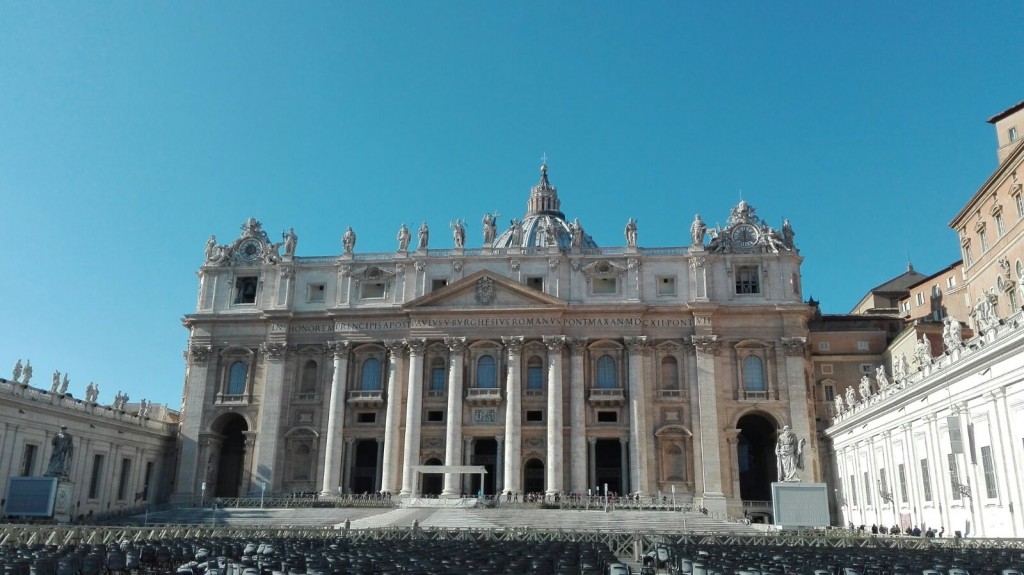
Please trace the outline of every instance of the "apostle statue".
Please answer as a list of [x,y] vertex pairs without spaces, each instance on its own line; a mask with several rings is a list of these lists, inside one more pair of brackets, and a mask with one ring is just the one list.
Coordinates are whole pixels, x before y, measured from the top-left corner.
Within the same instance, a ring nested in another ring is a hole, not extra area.
[[23,376],[22,385],[28,386],[33,374],[33,369],[31,365],[30,360],[27,360],[23,372]]
[[638,233],[636,221],[631,216],[627,222],[624,231],[625,238],[628,246],[633,247],[637,246]]
[[407,226],[403,223],[402,223],[397,235],[398,247],[398,251],[407,251],[411,238],[411,233]]
[[450,228],[452,231],[453,240],[455,248],[464,248],[465,242],[465,228],[461,219],[457,219],[453,222],[450,222]]
[[853,386],[851,386],[846,389],[846,401],[848,409],[852,409],[857,403],[855,395],[855,390]]
[[345,232],[342,238],[343,249],[345,254],[352,254],[356,243],[356,235],[350,225]]
[[863,375],[860,381],[859,389],[862,401],[866,401],[870,398],[872,394],[871,385],[871,379],[867,375]]
[[920,339],[915,346],[914,357],[921,368],[932,363],[932,359],[931,346],[927,334],[922,334]]
[[778,437],[775,449],[777,460],[777,466],[778,480],[785,482],[799,482],[798,471],[803,469],[803,448],[805,444],[805,439],[798,439],[790,430],[787,424],[782,429]]
[[696,214],[690,228],[691,234],[692,245],[697,246],[703,246],[705,237],[707,233],[707,227],[705,223],[701,218],[700,214]]
[[517,218],[513,218],[510,222],[511,240],[511,246],[516,247],[521,247],[523,230],[521,223]]
[[59,433],[55,435],[51,442],[53,449],[47,468],[45,476],[49,477],[66,478],[69,476],[73,452],[73,441],[71,436],[67,431],[67,426],[61,426]]
[[494,213],[485,213],[482,221],[483,227],[483,242],[485,247],[490,247],[496,238],[496,218],[500,216],[500,212],[495,211]]
[[19,382],[23,371],[23,367],[22,363],[20,359],[18,359],[14,367],[13,372],[12,381],[16,383]]
[[284,240],[284,244],[285,256],[294,257],[298,239],[292,227],[287,232],[281,233]]
[[889,387],[890,383],[888,379],[884,365],[879,365],[876,369],[876,380],[878,384],[880,390],[885,389]]
[[57,394],[60,383],[61,375],[59,370],[55,370],[52,376],[52,380],[51,387],[50,391]]
[[943,341],[944,347],[947,353],[951,353],[955,350],[959,349],[963,346],[961,327],[959,321],[955,318],[951,316],[944,317],[943,336]]
[[794,239],[795,233],[793,230],[789,220],[785,219],[783,224],[782,231],[782,241],[785,246],[786,247],[791,250],[795,249]]
[[582,226],[580,223],[578,218],[574,218],[574,220],[570,225],[570,243],[571,247],[582,247],[582,240],[584,231]]
[[844,402],[842,395],[836,395],[834,399],[836,412],[837,415],[842,414],[845,410]]
[[418,243],[417,250],[423,250],[427,249],[428,245],[429,237],[429,229],[426,221],[423,222],[418,231]]
[[60,395],[66,395],[66,393],[70,383],[67,372],[65,373],[59,391]]

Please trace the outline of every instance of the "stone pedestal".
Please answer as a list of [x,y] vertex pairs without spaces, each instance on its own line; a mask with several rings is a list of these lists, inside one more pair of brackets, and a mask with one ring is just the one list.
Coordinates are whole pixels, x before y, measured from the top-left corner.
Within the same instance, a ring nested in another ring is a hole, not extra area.
[[69,524],[72,520],[72,514],[73,508],[71,498],[72,500],[73,483],[69,481],[59,480],[57,487],[53,510],[53,518],[57,523],[64,524]]

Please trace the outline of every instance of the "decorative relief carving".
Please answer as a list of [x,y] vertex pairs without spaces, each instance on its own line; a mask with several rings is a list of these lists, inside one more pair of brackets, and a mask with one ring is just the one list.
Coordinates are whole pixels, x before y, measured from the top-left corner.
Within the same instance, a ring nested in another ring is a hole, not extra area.
[[272,360],[283,360],[288,350],[287,344],[283,342],[262,342],[259,347],[260,352],[265,354]]
[[530,437],[528,438],[524,438],[523,443],[525,447],[532,449],[542,449],[545,445],[545,439],[538,437]]
[[694,257],[690,259],[689,264],[691,269],[696,270],[700,269],[704,267],[706,262],[706,257]]
[[398,263],[397,265],[396,263],[396,276],[404,278],[406,270],[406,266],[402,263]]
[[712,355],[717,354],[721,344],[717,335],[695,336],[692,336],[692,341],[698,353]]
[[578,259],[572,259],[570,262],[570,266],[573,271],[579,271],[581,268],[582,264],[582,260]]
[[514,259],[510,261],[510,267],[512,271],[519,271],[520,267],[520,261]]
[[348,277],[352,275],[352,266],[350,265],[345,265],[341,266],[341,275],[344,277]]
[[293,267],[287,266],[289,267],[280,267],[280,277],[286,279],[290,279],[294,277],[295,271]]
[[525,338],[522,336],[502,336],[501,339],[508,351],[510,355],[518,355],[521,353],[524,343]]
[[805,357],[807,350],[807,342],[805,337],[789,337],[787,338],[782,338],[781,343],[786,356],[795,357]]
[[443,447],[444,443],[444,439],[440,437],[424,437],[421,446],[427,449],[435,449]]
[[352,342],[348,340],[336,340],[334,341],[327,341],[326,346],[327,350],[333,354],[335,358],[345,358],[349,353],[352,346]]
[[641,260],[637,258],[631,258],[627,260],[627,268],[631,271],[635,271],[639,270],[642,264]]
[[425,349],[426,345],[426,340],[422,338],[406,339],[405,342],[408,347],[411,355],[422,355]]
[[463,268],[463,261],[459,260],[453,260],[452,262],[453,270],[456,272],[461,272]]
[[557,353],[562,351],[566,343],[566,339],[565,336],[544,336],[543,341],[550,352]]
[[444,340],[445,345],[449,348],[452,354],[461,354],[465,352],[467,346],[465,337],[445,337]]
[[494,279],[485,276],[477,280],[475,290],[475,299],[478,304],[483,305],[489,305],[493,303],[496,295],[496,289]]
[[426,265],[424,261],[420,260],[414,262],[414,267],[417,272],[423,272],[425,269]]
[[557,258],[550,258],[548,262],[549,269],[553,271],[557,270],[559,268],[560,264],[560,260]]

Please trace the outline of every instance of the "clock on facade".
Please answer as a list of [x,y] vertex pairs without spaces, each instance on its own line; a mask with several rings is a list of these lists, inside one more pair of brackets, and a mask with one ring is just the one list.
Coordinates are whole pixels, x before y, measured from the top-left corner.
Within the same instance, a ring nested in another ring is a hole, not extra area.
[[261,256],[263,248],[262,243],[258,240],[254,238],[249,238],[240,243],[237,249],[240,258],[249,261],[253,261],[257,259]]
[[732,238],[734,245],[745,248],[753,246],[758,241],[758,231],[754,226],[747,224],[742,224],[735,227],[732,232]]

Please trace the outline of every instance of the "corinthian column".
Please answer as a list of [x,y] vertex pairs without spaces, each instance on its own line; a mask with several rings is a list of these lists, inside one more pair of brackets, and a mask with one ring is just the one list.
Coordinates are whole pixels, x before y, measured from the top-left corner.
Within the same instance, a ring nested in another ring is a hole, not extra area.
[[332,494],[334,489],[342,484],[338,482],[340,470],[339,466],[343,441],[344,414],[348,361],[348,356],[351,346],[350,341],[332,341],[327,344],[328,349],[333,353],[333,372],[329,403],[328,420],[325,444],[325,463],[321,495],[327,496]]
[[721,513],[726,511],[725,499],[722,490],[722,482],[720,446],[721,440],[718,421],[717,388],[715,378],[715,355],[719,349],[720,343],[715,335],[691,336],[697,352],[697,401],[699,417],[700,441],[700,462],[699,469],[702,479],[703,491],[702,496],[703,506],[711,511]]
[[[462,426],[463,406],[462,402],[463,384],[464,356],[467,340],[463,337],[449,337],[444,340],[450,350],[449,361],[447,399],[447,414],[445,452],[445,466],[452,466],[461,465],[462,455]],[[445,473],[442,497],[459,497],[461,493],[459,482],[461,474]]]
[[548,349],[547,429],[546,495],[552,496],[563,491],[563,461],[564,457],[563,444],[562,357],[562,351],[564,347],[566,338],[562,336],[545,336],[543,339]]
[[396,471],[399,463],[397,435],[400,424],[400,408],[401,402],[400,389],[398,381],[399,366],[405,347],[405,341],[390,340],[385,342],[385,346],[389,349],[389,365],[388,369],[384,443],[381,476],[381,491],[392,493],[398,490]]
[[416,494],[418,490],[416,483],[417,476],[410,468],[419,464],[422,407],[423,371],[423,354],[425,347],[425,339],[411,339],[406,341],[410,351],[410,364],[408,378],[406,422],[402,490],[400,495],[407,496]]
[[503,466],[503,476],[504,482],[502,493],[516,493],[521,491],[521,387],[522,376],[521,353],[525,338],[521,336],[506,337],[501,338],[508,351],[507,390],[505,422],[505,444]]
[[570,408],[570,491],[579,494],[585,493],[589,484],[587,472],[587,441],[585,423],[585,409],[584,356],[587,338],[572,338],[567,341],[571,350],[570,371],[570,392],[569,396]]
[[648,480],[648,443],[647,408],[643,359],[645,354],[650,348],[645,336],[625,337],[625,343],[629,354],[628,369],[630,424],[629,450],[630,470],[630,484],[634,492],[645,496],[649,488]]
[[255,466],[251,469],[256,473],[255,483],[265,482],[271,489],[276,489],[280,484],[279,478],[275,477],[276,458],[279,439],[284,388],[283,378],[284,374],[284,363],[287,353],[287,345],[283,342],[263,342],[259,348],[264,360],[264,378],[260,396],[259,425],[255,448],[256,453]]

